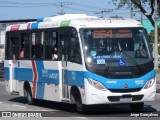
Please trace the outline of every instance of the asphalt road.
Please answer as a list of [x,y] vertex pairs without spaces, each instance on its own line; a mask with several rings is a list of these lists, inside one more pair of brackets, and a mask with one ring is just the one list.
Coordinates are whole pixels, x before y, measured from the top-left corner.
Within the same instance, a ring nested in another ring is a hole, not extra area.
[[[16,95],[10,95],[10,94],[6,92],[5,87],[4,81],[1,81],[0,84],[0,111],[18,111],[19,112],[22,114],[22,112],[30,111],[34,112],[33,111],[40,113],[41,113],[42,116],[46,116],[48,117],[47,120],[49,117],[54,117],[56,119],[73,119],[77,120],[82,119],[92,119],[92,120],[96,119],[100,119],[104,120],[109,119],[116,119],[121,120],[127,117],[130,119],[130,118],[134,119],[135,118],[129,116],[133,115],[134,116],[138,114],[132,113],[131,112],[128,105],[115,105],[109,106],[105,105],[97,106],[91,106],[90,112],[87,113],[82,115],[77,113],[74,105],[72,105],[64,103],[60,103],[48,101],[36,100],[36,103],[33,105],[29,105],[26,103],[26,99],[24,97],[20,97]],[[143,110],[142,113],[138,113],[139,116],[142,116],[135,119],[159,119],[160,113],[160,112],[157,111],[160,111],[160,94],[157,94],[156,97],[156,101],[154,102],[146,102]],[[144,115],[150,115],[150,114],[154,115],[158,115],[158,117],[154,117],[148,118],[149,117],[144,117]],[[3,114],[0,112],[0,116],[1,115]],[[40,119],[42,118],[38,118],[36,119]]]

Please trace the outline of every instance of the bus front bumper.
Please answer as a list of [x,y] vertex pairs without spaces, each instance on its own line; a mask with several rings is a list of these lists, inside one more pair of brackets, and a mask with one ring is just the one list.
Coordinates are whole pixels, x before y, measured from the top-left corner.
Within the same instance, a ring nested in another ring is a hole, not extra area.
[[156,90],[156,81],[153,85],[153,86],[147,89],[143,89],[143,87],[140,91],[134,92],[129,92],[125,93],[121,92],[121,93],[119,92],[115,93],[117,92],[112,92],[108,90],[104,91],[96,89],[96,88],[89,84],[87,80],[85,80],[85,99],[82,98],[83,105],[84,104],[88,105],[101,104],[113,104],[134,103],[150,101],[154,101],[155,100]]

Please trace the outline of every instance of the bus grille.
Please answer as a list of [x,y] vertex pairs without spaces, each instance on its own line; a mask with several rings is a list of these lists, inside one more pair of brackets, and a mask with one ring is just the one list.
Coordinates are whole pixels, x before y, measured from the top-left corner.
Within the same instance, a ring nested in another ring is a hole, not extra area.
[[[108,96],[108,100],[111,102],[119,102],[120,100],[121,97],[122,99],[122,96]],[[132,101],[136,101],[143,100],[141,99],[145,96],[143,95],[132,95],[132,97],[131,95]]]
[[110,92],[115,93],[123,93],[136,92],[140,91],[142,88],[136,88],[132,89],[108,89]]

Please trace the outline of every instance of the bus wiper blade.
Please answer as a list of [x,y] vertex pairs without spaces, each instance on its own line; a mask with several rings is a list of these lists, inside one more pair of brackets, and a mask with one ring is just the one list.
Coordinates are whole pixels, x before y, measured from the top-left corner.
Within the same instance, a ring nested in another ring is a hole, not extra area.
[[105,64],[106,68],[107,69],[103,70],[109,72],[109,68],[110,68],[112,63],[115,62],[117,62],[117,60],[112,58],[104,61],[107,63]]
[[121,53],[123,53],[129,58],[131,62],[133,62],[140,71],[142,70],[142,68],[135,60],[131,58],[131,56],[126,53],[121,47],[120,42],[118,40],[118,45]]
[[112,62],[104,61],[108,63],[105,63],[106,69],[103,71],[107,71],[108,73],[111,63]]
[[121,50],[121,52],[125,54],[130,60],[132,62],[135,64],[137,68],[141,71],[142,69],[141,65],[140,65],[132,58],[130,58],[132,57],[125,52],[126,51]]

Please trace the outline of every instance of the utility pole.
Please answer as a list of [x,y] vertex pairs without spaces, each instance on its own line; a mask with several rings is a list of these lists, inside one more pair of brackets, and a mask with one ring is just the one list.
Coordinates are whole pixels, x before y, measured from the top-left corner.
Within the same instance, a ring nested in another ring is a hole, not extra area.
[[156,14],[158,14],[157,11],[157,0],[155,0],[155,14],[154,12],[155,16],[155,34],[154,38],[155,36],[154,46],[155,50],[154,48],[154,67],[157,71],[158,67],[158,33],[157,22],[158,18],[157,20],[158,15]]
[[131,9],[130,13],[130,17],[132,20],[134,15],[133,12],[133,4],[131,2]]
[[62,8],[61,9],[60,13],[57,14],[61,15],[64,15],[65,14],[64,9],[65,4],[66,5],[70,5],[69,4],[68,2],[60,2],[60,4],[59,2],[57,6]]
[[101,17],[99,18],[104,18],[105,14],[103,13],[108,13],[113,11],[113,9],[108,9],[106,10],[102,10],[98,12],[93,13],[96,14],[101,14]]

